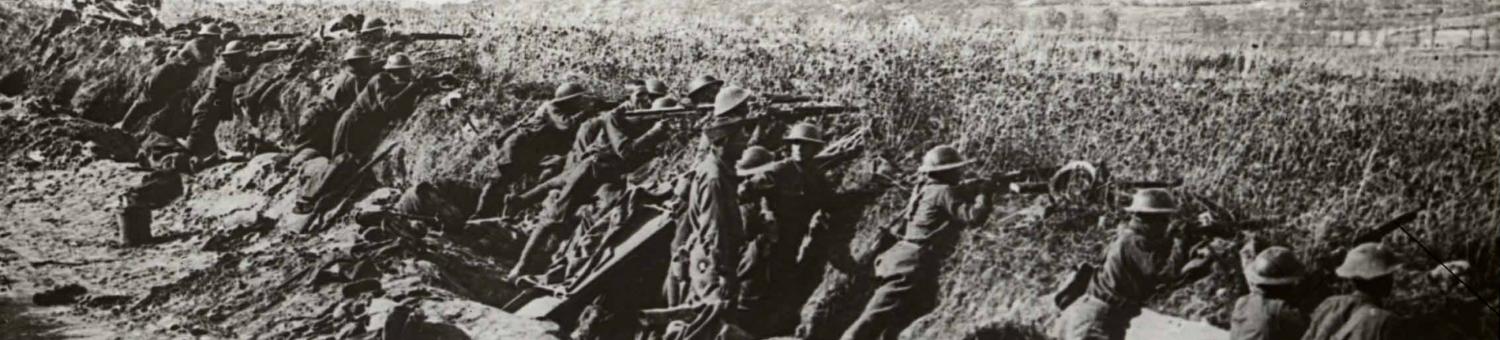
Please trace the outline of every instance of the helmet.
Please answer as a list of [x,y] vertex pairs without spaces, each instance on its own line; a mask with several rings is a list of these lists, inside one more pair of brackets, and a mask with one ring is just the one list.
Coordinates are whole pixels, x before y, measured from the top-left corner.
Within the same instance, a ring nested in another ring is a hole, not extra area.
[[1169,192],[1163,189],[1156,188],[1139,190],[1133,195],[1131,205],[1123,209],[1127,212],[1138,213],[1152,213],[1167,214],[1177,212],[1177,204]]
[[1247,266],[1245,273],[1248,282],[1253,285],[1277,285],[1292,284],[1298,282],[1305,272],[1305,268],[1290,249],[1284,247],[1277,246],[1266,249],[1259,253],[1255,259]]
[[745,89],[731,86],[723,88],[716,97],[713,116],[722,116],[741,106],[752,96],[751,92]]
[[584,95],[589,91],[581,85],[574,83],[563,83],[556,88],[552,102],[560,102],[576,98]]
[[650,94],[658,96],[664,96],[669,91],[667,85],[663,82],[659,80],[655,79],[645,80],[644,87],[645,91]]
[[211,24],[206,24],[201,26],[197,34],[201,36],[219,36],[224,32],[217,25]]
[[366,33],[384,30],[387,28],[387,23],[383,20],[378,18],[374,18],[364,22],[364,23],[359,33]]
[[222,56],[232,55],[243,54],[247,52],[245,45],[242,41],[232,41],[226,44],[223,50],[218,53]]
[[822,134],[818,127],[810,123],[802,122],[791,127],[789,133],[783,139],[790,142],[799,142],[819,144],[825,144]]
[[722,85],[723,81],[717,79],[711,76],[705,75],[696,78],[690,81],[688,95],[692,96],[705,89],[711,86]]
[[924,155],[921,166],[919,167],[918,172],[927,173],[956,169],[968,164],[970,161],[963,158],[957,150],[951,146],[945,145],[941,145],[932,149]]
[[398,53],[389,57],[383,67],[386,70],[391,70],[408,69],[412,67],[413,63],[409,57],[402,53]]
[[342,58],[343,61],[351,61],[361,59],[370,59],[373,57],[371,52],[368,48],[360,46],[356,46],[349,49]]
[[1373,279],[1383,277],[1392,273],[1396,270],[1396,256],[1384,246],[1377,243],[1366,243],[1358,246],[1348,252],[1342,265],[1336,269],[1335,273],[1338,277],[1353,279]]
[[751,146],[745,150],[735,165],[737,175],[743,177],[763,173],[771,169],[774,164],[775,159],[773,154],[767,149],[761,146]]
[[676,99],[671,97],[662,97],[655,100],[652,105],[651,109],[658,109],[673,108],[678,106],[678,103]]

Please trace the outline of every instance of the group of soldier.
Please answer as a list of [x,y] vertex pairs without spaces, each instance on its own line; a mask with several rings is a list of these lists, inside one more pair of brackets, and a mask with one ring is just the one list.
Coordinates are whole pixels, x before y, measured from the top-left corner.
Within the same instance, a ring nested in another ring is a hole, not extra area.
[[[877,181],[873,190],[837,192],[826,174],[857,150],[824,150],[830,142],[819,127],[809,122],[772,119],[762,95],[708,76],[699,76],[677,97],[666,83],[653,79],[631,84],[631,98],[609,108],[581,84],[563,83],[536,112],[502,133],[492,179],[483,187],[469,220],[506,215],[545,201],[510,277],[536,285],[572,285],[613,255],[604,250],[635,212],[630,199],[674,200],[669,266],[657,301],[622,296],[604,296],[600,306],[614,314],[646,317],[638,310],[658,301],[691,317],[666,319],[659,329],[645,329],[632,319],[597,331],[608,336],[627,330],[673,340],[789,336],[797,326],[796,316],[830,266],[856,274],[868,266],[880,285],[842,339],[894,339],[913,322],[938,306],[942,268],[958,246],[964,229],[984,225],[991,213],[990,194],[969,184],[964,171],[970,162],[953,146],[938,146],[925,153],[901,222],[880,231],[872,263],[862,263],[847,252],[847,230],[837,230],[828,219],[834,211],[868,203],[892,183]],[[249,80],[263,63],[294,53],[278,43],[257,51],[213,25],[206,25],[152,71],[118,125],[142,139],[142,159],[154,172],[124,195],[120,226],[128,244],[149,240],[150,210],[161,208],[182,192],[180,175],[227,159],[214,135],[219,122],[237,113],[236,88]],[[291,160],[308,177],[298,213],[319,214],[342,188],[330,183],[359,176],[358,165],[378,161],[387,130],[413,114],[422,98],[442,90],[450,78],[417,76],[412,58],[398,52],[379,64],[370,43],[391,36],[382,20],[345,17],[324,29],[335,32],[358,21],[361,40],[340,54],[341,69],[299,113]],[[1067,305],[1058,321],[1063,339],[1123,339],[1129,324],[1151,297],[1194,281],[1206,271],[1203,254],[1183,250],[1169,227],[1178,208],[1169,191],[1145,188],[1125,210],[1131,217],[1105,251],[1105,261],[1079,298]],[[1232,332],[1234,339],[1385,339],[1393,336],[1393,314],[1380,307],[1380,299],[1390,294],[1395,257],[1382,246],[1367,243],[1352,250],[1337,274],[1352,281],[1357,293],[1327,299],[1308,320],[1287,301],[1304,269],[1288,249],[1275,246],[1245,257],[1245,275],[1253,291],[1235,304]],[[691,133],[697,146],[692,165],[665,193],[631,186],[626,176],[662,155],[662,145],[675,133]],[[186,121],[163,114],[205,68],[211,76]],[[648,109],[694,109],[705,113],[685,125],[628,115],[628,111]]]

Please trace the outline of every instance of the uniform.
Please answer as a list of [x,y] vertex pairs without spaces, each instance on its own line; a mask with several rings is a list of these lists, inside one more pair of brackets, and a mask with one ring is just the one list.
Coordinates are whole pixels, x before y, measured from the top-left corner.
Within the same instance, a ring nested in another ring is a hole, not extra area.
[[357,159],[364,159],[372,154],[381,143],[390,124],[410,116],[415,110],[417,102],[424,91],[423,87],[415,81],[401,81],[389,73],[381,73],[374,76],[359,94],[353,104],[343,112],[335,127],[331,150],[334,155],[349,153]]
[[1307,317],[1287,300],[1270,297],[1258,290],[1254,290],[1251,294],[1241,297],[1236,301],[1231,317],[1230,340],[1299,340],[1308,327]]
[[352,106],[364,85],[369,83],[371,75],[367,74],[360,74],[349,68],[345,68],[330,80],[320,95],[304,108],[299,118],[299,130],[294,143],[295,147],[299,149],[306,148],[312,149],[323,155],[331,155],[334,131],[341,114]]
[[525,178],[540,174],[543,170],[542,162],[549,157],[560,157],[566,155],[571,149],[577,130],[570,113],[565,112],[555,103],[549,103],[539,107],[531,120],[522,122],[502,140],[495,156],[495,167],[499,173],[484,189],[479,206],[476,210],[476,217],[485,217],[500,214],[501,199],[509,185],[521,182]]
[[[1327,298],[1321,303],[1311,316],[1311,324],[1307,331],[1300,339],[1307,340],[1317,340],[1348,339],[1348,334],[1340,336],[1348,324],[1352,324],[1355,317],[1362,309],[1375,306],[1375,299],[1369,295],[1359,292],[1348,294],[1340,295]],[[1362,319],[1385,319],[1383,315],[1373,315],[1361,316]],[[1377,325],[1373,323],[1365,326],[1360,333],[1365,333],[1371,325]],[[1372,318],[1368,316],[1379,316],[1376,318]]]
[[166,133],[157,126],[140,126],[153,115],[169,105],[177,95],[188,89],[192,84],[201,68],[213,63],[215,52],[221,40],[215,37],[199,37],[191,40],[174,53],[168,62],[157,66],[151,70],[139,95],[121,120],[121,126],[129,131],[142,135],[147,134],[147,129]]
[[687,186],[685,214],[680,228],[683,239],[674,241],[672,264],[673,269],[669,270],[668,285],[677,289],[668,293],[670,306],[700,304],[716,305],[678,332],[669,331],[669,339],[710,339],[717,336],[727,321],[727,308],[738,295],[737,268],[741,251],[746,243],[746,235],[739,209],[733,167],[712,156],[706,156],[695,165]]
[[234,88],[248,81],[258,66],[254,64],[259,61],[249,61],[246,65],[242,65],[238,68],[230,66],[223,62],[216,63],[211,70],[212,74],[208,86],[208,91],[202,95],[193,107],[192,116],[192,121],[187,140],[188,147],[194,157],[205,158],[218,154],[219,150],[215,135],[216,129],[220,121],[228,119],[232,114]]
[[1117,237],[1106,250],[1106,261],[1091,281],[1086,294],[1068,307],[1062,314],[1063,340],[1116,340],[1123,339],[1131,319],[1140,315],[1143,302],[1156,293],[1157,285],[1173,281],[1176,275],[1173,240],[1151,239],[1143,235],[1143,227],[1132,223],[1118,229]]
[[958,244],[961,230],[985,217],[975,215],[966,207],[968,200],[955,186],[943,183],[928,183],[915,192],[907,211],[908,223],[893,232],[900,240],[876,259],[875,272],[880,284],[861,315],[842,336],[846,340],[881,339],[895,339],[910,324],[936,307],[939,293],[939,276],[942,265]]

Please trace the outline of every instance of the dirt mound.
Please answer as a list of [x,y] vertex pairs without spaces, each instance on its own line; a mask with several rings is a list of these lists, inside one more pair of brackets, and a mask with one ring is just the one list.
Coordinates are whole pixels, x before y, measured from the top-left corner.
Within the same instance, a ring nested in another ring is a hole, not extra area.
[[122,131],[101,123],[70,117],[30,117],[6,115],[0,118],[0,140],[0,155],[7,161],[25,168],[70,168],[98,159],[125,161],[133,160],[138,146],[137,142]]
[[[518,290],[501,279],[509,264],[493,262],[493,253],[520,246],[470,240],[492,238],[488,229],[439,231],[402,223],[362,226],[347,218],[317,234],[304,234],[277,227],[288,215],[301,184],[283,164],[284,156],[267,153],[247,162],[226,164],[196,173],[189,179],[190,194],[154,214],[155,243],[145,248],[120,248],[115,241],[110,200],[142,174],[115,162],[93,162],[72,171],[30,171],[6,181],[7,195],[0,203],[18,217],[0,240],[0,248],[16,260],[0,261],[0,271],[40,282],[8,285],[25,294],[44,292],[49,287],[76,282],[80,288],[118,298],[101,305],[79,304],[72,311],[47,314],[48,321],[65,325],[94,325],[108,329],[107,333],[143,338],[181,337],[335,339],[556,339],[557,325],[514,317],[496,307],[509,301]],[[371,197],[398,197],[399,190],[383,189]],[[377,207],[384,203],[373,198],[359,206]]]

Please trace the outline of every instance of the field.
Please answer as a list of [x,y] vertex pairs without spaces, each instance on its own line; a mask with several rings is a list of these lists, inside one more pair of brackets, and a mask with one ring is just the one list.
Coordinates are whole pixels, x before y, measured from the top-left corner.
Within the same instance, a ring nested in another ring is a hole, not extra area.
[[[435,62],[419,67],[427,71],[456,70],[466,78],[465,106],[450,110],[431,100],[392,137],[405,141],[392,184],[404,188],[423,181],[454,180],[476,183],[493,171],[486,158],[494,147],[486,132],[502,129],[541,102],[537,95],[564,81],[580,82],[608,96],[621,96],[626,79],[660,78],[680,89],[694,75],[711,74],[756,91],[818,95],[864,108],[864,114],[819,119],[834,136],[869,127],[869,152],[888,157],[907,170],[914,170],[922,151],[951,143],[979,161],[976,172],[1000,171],[1080,160],[1107,162],[1116,177],[1134,179],[1184,178],[1180,193],[1200,194],[1241,215],[1276,219],[1276,226],[1255,232],[1256,237],[1292,247],[1315,269],[1309,303],[1344,289],[1329,273],[1349,235],[1412,208],[1427,207],[1407,230],[1384,239],[1407,262],[1398,280],[1395,308],[1457,338],[1494,339],[1499,323],[1461,288],[1440,286],[1425,275],[1438,263],[1418,247],[1424,243],[1445,260],[1467,260],[1474,265],[1465,278],[1493,305],[1500,277],[1500,93],[1493,56],[1451,51],[1396,52],[1299,47],[1246,49],[1237,44],[990,28],[938,20],[873,20],[851,6],[843,13],[817,14],[820,3],[568,2],[518,0],[426,8],[367,3],[319,7],[305,4],[169,2],[162,14],[168,23],[208,14],[239,22],[253,32],[309,31],[336,13],[357,12],[391,18],[400,30],[474,33],[465,43],[413,43],[390,47]],[[1040,338],[1057,312],[1045,296],[1068,267],[1083,261],[1097,261],[1118,217],[1108,206],[1050,207],[1043,217],[1006,218],[970,231],[945,273],[941,307],[906,333],[909,339]],[[78,52],[76,63],[39,70],[34,96],[46,96],[72,78],[98,90],[98,116],[106,120],[147,68],[153,41],[70,34],[55,43]],[[1224,326],[1232,299],[1245,291],[1236,262],[1226,257],[1212,278],[1153,302],[1153,310]],[[26,1],[0,5],[0,48],[24,52],[30,27],[40,27],[51,12]],[[890,220],[907,193],[895,191],[865,215],[854,248],[862,250],[875,229]],[[280,135],[307,90],[290,89],[279,109],[264,118],[273,138]],[[45,170],[49,166],[21,165],[29,146],[6,145],[6,171],[17,175]],[[638,179],[665,178],[686,165],[682,151],[655,162]],[[820,297],[845,310],[861,304],[830,283]],[[1001,215],[1038,206],[1034,196],[1005,198]],[[0,54],[0,71],[10,71],[32,60],[28,53]],[[227,138],[240,138],[241,121],[220,129]],[[868,170],[851,166],[841,178],[856,179]],[[108,318],[143,319],[147,316],[126,312]],[[333,42],[324,49],[331,56],[343,47]],[[1184,219],[1204,210],[1188,205]],[[829,273],[830,282],[847,280],[839,273]]]

